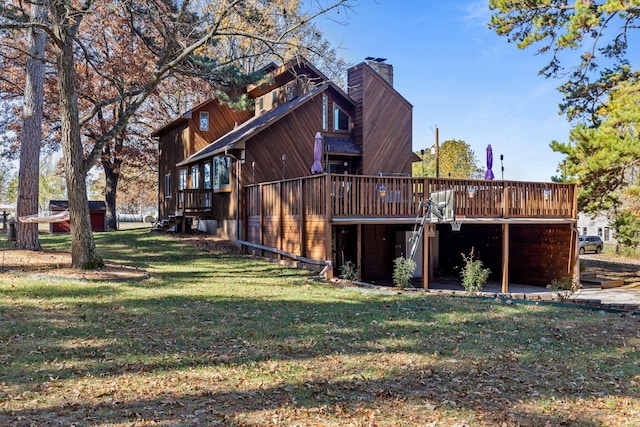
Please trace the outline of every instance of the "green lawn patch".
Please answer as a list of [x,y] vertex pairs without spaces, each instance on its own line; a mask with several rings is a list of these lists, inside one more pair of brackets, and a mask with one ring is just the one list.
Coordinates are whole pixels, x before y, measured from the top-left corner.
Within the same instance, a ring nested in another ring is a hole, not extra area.
[[[637,317],[541,304],[509,305],[492,300],[419,294],[382,294],[306,281],[310,273],[236,255],[206,252],[145,229],[95,234],[100,253],[106,260],[146,269],[152,278],[135,282],[64,282],[0,273],[0,425],[305,425],[410,425],[527,426],[562,425],[637,425],[640,418],[640,326]],[[68,236],[41,236],[45,249],[69,250]]]

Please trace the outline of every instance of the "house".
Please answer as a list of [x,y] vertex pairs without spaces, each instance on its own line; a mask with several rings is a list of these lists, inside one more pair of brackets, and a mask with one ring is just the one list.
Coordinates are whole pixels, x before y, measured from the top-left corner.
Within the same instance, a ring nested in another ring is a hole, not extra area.
[[[102,232],[107,231],[106,220],[106,214],[107,210],[105,201],[88,201],[92,231],[97,232]],[[52,213],[60,213],[68,210],[69,204],[67,200],[51,200],[49,203],[49,211]],[[50,223],[50,233],[69,233],[71,228],[70,221],[68,221]]]
[[578,217],[577,224],[580,235],[593,235],[598,236],[606,243],[613,245],[617,244],[615,233],[615,231],[611,226],[611,220],[606,212],[601,212],[596,215],[588,214],[583,212],[579,212]]
[[[256,107],[250,111],[236,111],[213,97],[152,133],[159,141],[159,213],[166,229],[196,222],[199,229],[214,232],[240,243],[248,252],[293,259],[307,264],[327,267],[328,274],[337,273],[346,262],[353,261],[366,281],[389,283],[395,257],[407,254],[416,219],[422,216],[420,203],[438,190],[452,190],[458,232],[447,223],[428,222],[417,256],[418,266],[416,276],[425,288],[437,275],[458,276],[462,253],[473,249],[505,287],[511,282],[546,285],[553,279],[577,275],[576,189],[574,184],[420,178],[411,178],[412,148],[412,105],[393,88],[393,67],[381,58],[370,58],[348,70],[348,92],[343,91],[306,60],[298,57],[280,66],[270,65],[264,69],[265,78],[245,91]],[[324,173],[313,175],[310,169],[319,162]],[[316,149],[316,136],[321,137],[321,157]]]

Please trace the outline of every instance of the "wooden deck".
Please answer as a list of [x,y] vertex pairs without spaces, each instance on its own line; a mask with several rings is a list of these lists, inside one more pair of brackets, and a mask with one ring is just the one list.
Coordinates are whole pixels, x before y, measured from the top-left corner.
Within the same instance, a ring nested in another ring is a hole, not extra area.
[[446,179],[347,175],[322,175],[296,179],[252,185],[245,188],[246,211],[249,217],[260,214],[259,209],[272,215],[280,209],[286,214],[295,215],[302,214],[327,216],[331,219],[352,218],[415,218],[418,213],[419,202],[427,199],[431,193],[441,190],[454,190],[456,216],[467,218],[576,218],[576,184]]
[[[241,198],[241,244],[258,253],[269,251],[291,258],[322,261],[329,265],[335,250],[335,232],[344,226],[356,225],[352,240],[357,243],[355,259],[362,260],[364,240],[371,239],[363,234],[372,230],[363,228],[368,224],[387,225],[414,224],[420,208],[420,202],[426,200],[435,191],[454,190],[455,216],[465,224],[504,224],[500,231],[493,230],[502,242],[494,255],[502,257],[501,266],[503,286],[507,287],[509,275],[509,232],[519,233],[515,245],[527,233],[551,233],[562,241],[552,249],[563,254],[556,269],[564,276],[575,270],[575,245],[571,239],[572,225],[577,219],[577,184],[423,178],[325,174],[245,186]],[[185,190],[178,196],[184,214],[207,217],[215,213],[215,195],[209,190]],[[509,228],[510,224],[544,225],[545,228]],[[530,267],[521,263],[517,267],[523,271]],[[539,256],[541,263],[546,257]]]

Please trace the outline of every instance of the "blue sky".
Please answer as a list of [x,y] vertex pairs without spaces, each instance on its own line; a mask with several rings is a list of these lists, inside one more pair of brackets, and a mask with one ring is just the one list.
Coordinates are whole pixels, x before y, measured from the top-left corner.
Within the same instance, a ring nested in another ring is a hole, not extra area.
[[504,180],[550,181],[551,176],[557,175],[557,167],[563,156],[550,150],[549,143],[553,140],[567,142],[570,126],[565,117],[558,114],[558,104],[563,100],[557,88],[562,81],[541,77],[538,72],[549,58],[535,55],[535,49],[521,50],[487,28],[490,15],[487,0],[357,0],[358,5],[347,14],[331,14],[316,22],[328,40],[340,47],[339,54],[350,63],[360,63],[368,56],[385,58],[394,68],[394,86],[413,106],[413,150],[432,147],[435,142],[435,127],[439,128],[439,140],[462,139],[471,146],[480,164],[484,166],[485,151],[488,144],[492,145],[494,156],[494,174],[500,179],[500,154],[504,154]]

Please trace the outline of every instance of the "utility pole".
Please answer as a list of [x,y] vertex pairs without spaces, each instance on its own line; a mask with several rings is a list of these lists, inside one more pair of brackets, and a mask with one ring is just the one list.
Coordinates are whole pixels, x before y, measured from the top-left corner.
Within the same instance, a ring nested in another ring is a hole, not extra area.
[[435,146],[436,166],[436,178],[439,178],[439,130],[437,126],[436,125],[435,132]]

